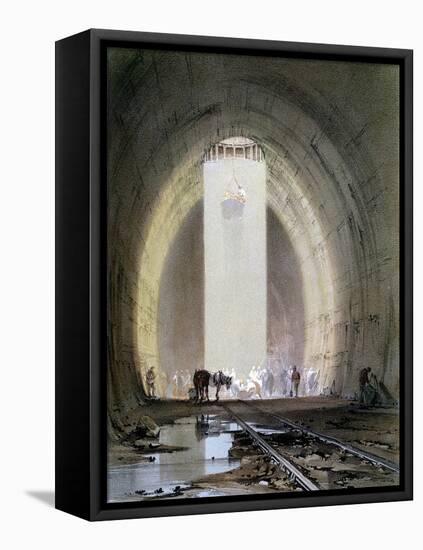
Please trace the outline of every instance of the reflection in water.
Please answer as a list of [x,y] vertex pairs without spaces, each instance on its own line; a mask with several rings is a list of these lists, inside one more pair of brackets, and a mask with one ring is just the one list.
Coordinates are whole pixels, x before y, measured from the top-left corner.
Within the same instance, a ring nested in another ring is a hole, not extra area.
[[[189,417],[176,420],[174,424],[162,426],[160,434],[160,443],[165,445],[187,447],[187,450],[170,453],[154,453],[147,455],[155,458],[154,462],[134,464],[109,468],[108,475],[108,502],[119,502],[131,500],[140,500],[144,496],[134,493],[138,491],[145,492],[146,497],[162,489],[161,495],[171,494],[177,486],[184,488],[189,487],[192,481],[209,474],[220,473],[236,468],[239,464],[239,460],[228,457],[228,452],[232,445],[234,432],[240,429],[236,423],[224,421],[217,417],[201,415],[197,417]],[[204,488],[202,492],[204,497]]]

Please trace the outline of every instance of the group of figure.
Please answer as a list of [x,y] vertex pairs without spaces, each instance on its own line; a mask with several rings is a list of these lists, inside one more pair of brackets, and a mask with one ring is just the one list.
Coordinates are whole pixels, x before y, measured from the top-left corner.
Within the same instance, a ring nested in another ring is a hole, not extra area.
[[[208,399],[208,387],[209,383],[217,388],[217,399],[220,389],[226,387],[227,396],[234,398],[270,398],[274,396],[283,396],[298,397],[301,375],[295,364],[290,371],[284,370],[278,373],[273,369],[253,366],[246,380],[237,378],[234,369],[226,376],[221,370],[216,373],[209,373],[203,369],[196,370],[193,377],[188,369],[176,371],[172,378],[166,375],[165,384],[167,388],[167,397],[178,399],[184,399],[194,396],[197,388],[201,386],[200,394],[196,394],[197,399]],[[157,398],[157,374],[154,366],[149,366],[145,377],[147,398]],[[200,379],[201,385],[197,384]]]
[[171,397],[175,399],[185,399],[192,384],[192,372],[188,369],[180,369],[176,370],[173,376],[169,382],[167,386],[167,391],[168,397]]
[[231,388],[231,396],[235,398],[240,398],[259,399],[277,397],[298,397],[301,379],[301,374],[297,366],[294,365],[287,369],[285,368],[253,366],[250,371],[246,379],[238,378],[233,370],[231,374],[233,381]]
[[[208,399],[208,388],[209,384],[216,386],[216,399],[219,399],[219,390],[225,386],[230,398],[255,399],[269,398],[273,396],[292,397],[298,397],[301,379],[301,373],[295,364],[290,371],[283,369],[278,373],[269,367],[261,368],[253,365],[246,380],[238,379],[233,368],[229,376],[220,371],[214,374],[202,369],[196,370],[192,378],[189,369],[176,371],[172,379],[171,387],[169,387],[169,377],[167,377],[169,397],[184,399],[191,396],[199,400]],[[377,404],[380,393],[379,382],[370,367],[364,367],[359,374],[359,404],[372,405]],[[157,397],[156,390],[157,374],[154,366],[150,366],[145,374],[147,397],[154,399]],[[313,386],[317,380],[313,372],[308,374],[305,386]],[[330,389],[330,395],[336,395],[335,388],[335,380]]]

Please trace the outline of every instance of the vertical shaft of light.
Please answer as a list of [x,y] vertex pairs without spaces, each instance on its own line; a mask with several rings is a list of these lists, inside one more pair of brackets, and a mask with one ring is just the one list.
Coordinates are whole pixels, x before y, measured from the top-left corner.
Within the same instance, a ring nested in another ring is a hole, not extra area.
[[[264,363],[266,357],[267,333],[267,304],[266,243],[266,180],[265,163],[243,159],[224,159],[204,163],[204,240],[205,262],[205,368],[212,372],[219,370],[229,373],[234,369],[237,378],[245,381],[252,366]],[[246,200],[244,206],[235,205],[235,214],[231,217],[224,209],[225,193],[235,180],[245,190]]]

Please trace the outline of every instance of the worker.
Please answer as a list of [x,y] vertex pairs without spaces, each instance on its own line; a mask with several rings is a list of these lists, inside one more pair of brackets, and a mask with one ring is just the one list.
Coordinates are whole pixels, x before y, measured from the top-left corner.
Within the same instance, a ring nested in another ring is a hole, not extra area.
[[359,402],[364,404],[365,400],[365,394],[367,386],[369,383],[369,373],[371,372],[371,368],[369,367],[364,367],[364,368],[360,370],[359,377],[359,393],[360,391]]
[[291,378],[291,398],[295,393],[295,397],[298,397],[298,390],[301,378],[301,376],[295,365],[293,367]]
[[146,374],[147,393],[148,397],[152,398],[156,398],[155,391],[155,385],[156,375],[154,366],[151,366],[148,370]]

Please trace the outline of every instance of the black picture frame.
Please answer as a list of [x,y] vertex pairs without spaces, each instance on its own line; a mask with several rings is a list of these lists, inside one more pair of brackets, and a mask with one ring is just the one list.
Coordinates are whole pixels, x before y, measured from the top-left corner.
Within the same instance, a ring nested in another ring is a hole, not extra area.
[[[413,429],[412,358],[413,340],[412,177],[413,153],[412,107],[413,97],[413,54],[411,50],[283,42],[104,30],[92,29],[59,41],[56,45],[56,508],[88,520],[101,520],[331,505],[408,500],[412,499],[412,433]],[[142,503],[107,504],[105,496],[106,440],[106,375],[105,340],[106,334],[105,229],[106,225],[105,162],[105,48],[111,45],[125,47],[141,47],[275,56],[398,64],[400,68],[400,253],[401,269],[400,273],[401,441],[401,482],[398,489],[320,491],[316,494],[290,494],[271,496],[234,497]]]

